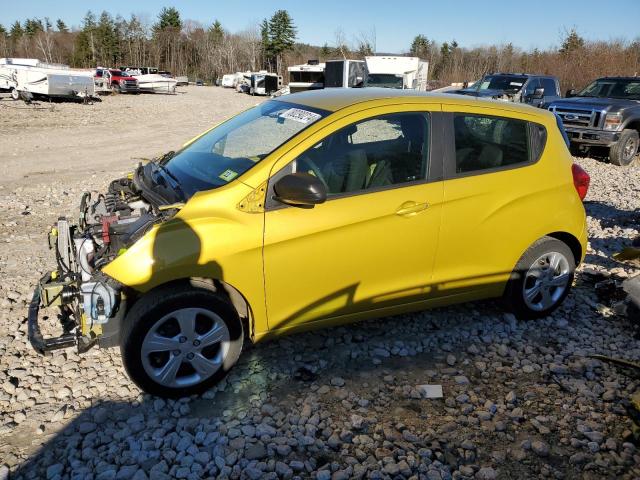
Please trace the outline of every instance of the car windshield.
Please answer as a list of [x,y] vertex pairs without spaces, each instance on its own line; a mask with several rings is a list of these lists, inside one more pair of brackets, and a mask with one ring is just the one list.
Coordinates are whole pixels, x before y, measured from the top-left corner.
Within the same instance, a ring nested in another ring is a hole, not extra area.
[[185,200],[197,192],[218,187],[230,182],[251,168],[285,142],[330,112],[288,102],[271,100],[250,109],[223,123],[173,155],[166,156],[162,161],[163,171],[178,183]]
[[527,79],[526,77],[518,76],[496,75],[490,75],[484,77],[481,81],[474,84],[477,91],[490,90],[499,90],[513,93],[517,93],[523,86]]
[[581,97],[618,98],[623,99],[640,100],[640,79],[603,79],[595,81],[577,94],[576,96]]
[[403,89],[403,75],[391,74],[368,74],[366,81],[366,86],[375,87],[394,88]]
[[128,76],[127,74],[119,70],[110,70],[110,74],[114,76]]

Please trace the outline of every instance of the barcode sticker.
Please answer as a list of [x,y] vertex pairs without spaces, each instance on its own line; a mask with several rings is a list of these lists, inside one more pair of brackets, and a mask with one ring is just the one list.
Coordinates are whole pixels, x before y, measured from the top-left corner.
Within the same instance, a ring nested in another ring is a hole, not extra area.
[[290,108],[284,112],[279,115],[280,118],[289,119],[301,123],[306,124],[314,122],[321,118],[319,114],[301,109],[295,108]]

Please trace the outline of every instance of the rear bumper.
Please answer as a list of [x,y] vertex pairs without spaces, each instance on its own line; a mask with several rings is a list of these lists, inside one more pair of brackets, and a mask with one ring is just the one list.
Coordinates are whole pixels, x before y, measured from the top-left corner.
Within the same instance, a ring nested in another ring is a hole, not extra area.
[[40,285],[35,288],[28,312],[28,338],[32,346],[38,353],[43,355],[53,350],[72,347],[77,344],[76,334],[68,332],[58,337],[44,338],[41,332],[38,319],[41,300],[40,295]]
[[617,132],[613,132],[596,129],[588,129],[565,127],[565,130],[571,142],[579,145],[592,146],[598,146],[609,147],[616,143],[620,139],[620,134]]

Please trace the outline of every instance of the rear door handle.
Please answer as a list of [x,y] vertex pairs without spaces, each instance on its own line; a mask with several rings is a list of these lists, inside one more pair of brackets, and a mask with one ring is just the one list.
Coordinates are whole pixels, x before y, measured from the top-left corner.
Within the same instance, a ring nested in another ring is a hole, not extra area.
[[412,216],[417,214],[427,209],[429,205],[427,202],[422,203],[418,203],[413,201],[406,201],[396,210],[396,214],[402,216]]

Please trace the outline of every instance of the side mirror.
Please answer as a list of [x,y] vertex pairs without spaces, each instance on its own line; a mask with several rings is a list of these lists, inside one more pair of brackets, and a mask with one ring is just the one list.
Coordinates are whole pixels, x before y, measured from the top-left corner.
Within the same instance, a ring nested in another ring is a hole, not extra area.
[[574,97],[576,94],[576,90],[574,89],[571,89],[567,90],[565,95],[567,98]]
[[325,203],[327,196],[327,192],[326,187],[320,179],[310,174],[300,172],[287,175],[278,180],[274,185],[274,199],[282,203],[293,206],[304,208],[312,208],[317,204]]
[[533,99],[542,99],[544,96],[544,88],[536,88],[532,96]]

